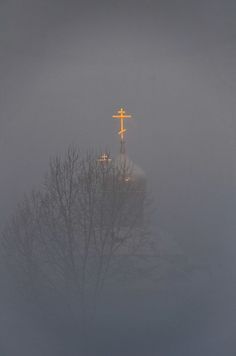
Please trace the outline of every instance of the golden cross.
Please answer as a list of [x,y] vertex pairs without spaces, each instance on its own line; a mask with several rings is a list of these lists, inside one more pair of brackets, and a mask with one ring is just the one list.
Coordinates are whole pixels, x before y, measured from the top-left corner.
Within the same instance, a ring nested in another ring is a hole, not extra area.
[[122,108],[116,113],[120,115],[114,115],[111,117],[120,119],[120,131],[118,133],[120,136],[122,142],[124,139],[124,134],[126,131],[126,129],[124,127],[124,119],[133,117],[131,115],[127,115],[124,109]]
[[110,162],[111,160],[111,159],[108,154],[104,154],[106,153],[102,154],[98,160],[98,161],[103,162]]

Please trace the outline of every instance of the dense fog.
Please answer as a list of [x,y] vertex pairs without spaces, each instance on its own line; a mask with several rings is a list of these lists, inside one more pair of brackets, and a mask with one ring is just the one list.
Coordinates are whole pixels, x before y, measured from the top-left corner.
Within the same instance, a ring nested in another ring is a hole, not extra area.
[[[236,124],[235,119],[236,70],[236,3],[232,0],[177,0],[78,1],[66,0],[2,0],[0,6],[1,49],[0,142],[0,227],[2,232],[24,198],[23,194],[45,189],[45,176],[50,170],[50,159],[63,156],[69,147],[79,147],[81,157],[86,157],[86,152],[108,151],[115,158],[119,152],[118,122],[111,117],[122,106],[134,117],[126,122],[126,146],[128,157],[145,171],[148,196],[150,200],[148,231],[149,246],[143,244],[135,257],[129,252],[124,260],[115,259],[114,269],[101,290],[92,322],[83,331],[79,322],[82,315],[71,307],[69,287],[68,293],[60,294],[35,280],[37,294],[28,294],[14,272],[6,266],[1,234],[1,310],[0,329],[1,335],[0,354],[8,356],[75,355],[160,356],[236,355],[235,331],[236,322],[235,251],[235,210],[236,206],[235,185]],[[16,255],[9,253],[14,265],[18,266]],[[91,271],[97,271],[96,264],[91,263]],[[45,227],[43,218],[39,225]],[[31,223],[30,214],[25,215]],[[39,201],[46,202],[46,196]]]

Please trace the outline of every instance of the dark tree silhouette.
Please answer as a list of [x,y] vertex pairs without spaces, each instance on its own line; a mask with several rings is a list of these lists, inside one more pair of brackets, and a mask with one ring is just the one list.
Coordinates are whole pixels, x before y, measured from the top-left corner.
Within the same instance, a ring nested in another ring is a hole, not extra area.
[[25,293],[33,297],[42,298],[49,295],[59,295],[66,299],[73,310],[81,314],[84,319],[90,318],[94,311],[100,293],[106,280],[117,271],[120,256],[129,255],[134,255],[148,243],[147,218],[147,198],[145,182],[135,179],[131,167],[124,158],[119,165],[109,161],[101,162],[97,159],[97,155],[91,152],[82,157],[78,149],[70,147],[64,156],[58,156],[50,160],[49,171],[40,190],[31,192],[18,206],[14,215],[7,225],[2,234],[2,250],[8,267]]

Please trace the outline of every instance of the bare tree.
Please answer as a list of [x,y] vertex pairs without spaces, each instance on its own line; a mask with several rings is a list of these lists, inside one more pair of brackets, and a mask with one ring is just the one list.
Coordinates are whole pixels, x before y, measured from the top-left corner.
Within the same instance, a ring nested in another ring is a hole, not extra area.
[[132,168],[123,160],[119,166],[108,160],[104,162],[97,161],[97,155],[90,152],[83,158],[78,150],[71,146],[64,156],[57,156],[50,161],[49,172],[45,177],[42,189],[32,192],[17,208],[14,217],[10,220],[2,234],[2,249],[9,268],[14,272],[21,287],[32,295],[42,296],[45,291],[59,294],[67,298],[71,307],[75,310],[81,311],[85,320],[94,310],[100,293],[106,279],[114,270],[119,256],[134,254],[147,242],[146,213],[147,198],[145,188],[145,183],[135,179],[132,173]]

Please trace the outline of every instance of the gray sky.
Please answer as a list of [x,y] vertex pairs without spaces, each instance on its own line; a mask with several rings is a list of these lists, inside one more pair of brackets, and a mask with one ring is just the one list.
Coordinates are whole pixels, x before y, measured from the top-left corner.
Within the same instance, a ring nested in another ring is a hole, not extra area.
[[[198,260],[202,258],[208,268],[191,272],[189,280],[167,280],[167,290],[148,290],[143,298],[143,290],[134,291],[127,308],[132,307],[127,314],[121,299],[121,314],[116,304],[109,320],[109,314],[105,314],[107,325],[100,332],[113,349],[117,348],[116,340],[122,335],[119,355],[134,347],[134,355],[151,355],[155,346],[163,356],[174,355],[233,355],[235,351],[235,257],[235,200],[236,114],[235,106],[236,84],[236,0],[109,0],[0,0],[0,112],[0,225],[4,223],[23,193],[40,184],[48,166],[49,157],[64,150],[72,143],[77,144],[83,149],[109,147],[114,154],[118,151],[117,123],[111,117],[121,105],[135,117],[127,123],[127,147],[129,156],[145,170],[158,208],[156,216],[161,227],[172,235],[184,250],[186,261],[196,256]],[[13,318],[14,310],[6,313],[5,303],[1,303],[3,319],[2,334],[11,355],[28,348],[36,355],[54,342],[53,333],[43,340],[45,324],[41,329],[21,311]],[[159,288],[158,275],[153,288]],[[55,333],[55,341],[64,341]],[[136,319],[131,310],[137,311]]]
[[1,172],[0,181],[2,222],[8,216],[23,193],[39,183],[47,167],[49,156],[64,150],[71,143],[79,144],[83,148],[108,146],[114,153],[118,149],[117,124],[111,117],[116,109],[123,106],[135,116],[127,125],[128,153],[134,161],[142,166],[146,172],[158,202],[159,216],[162,224],[171,231],[187,237],[189,232],[211,234],[218,223],[225,224],[234,205],[234,177],[236,131],[235,122],[235,102],[236,80],[235,64],[236,44],[236,1],[202,0],[123,1],[21,0],[1,1],[1,95],[0,150]]

